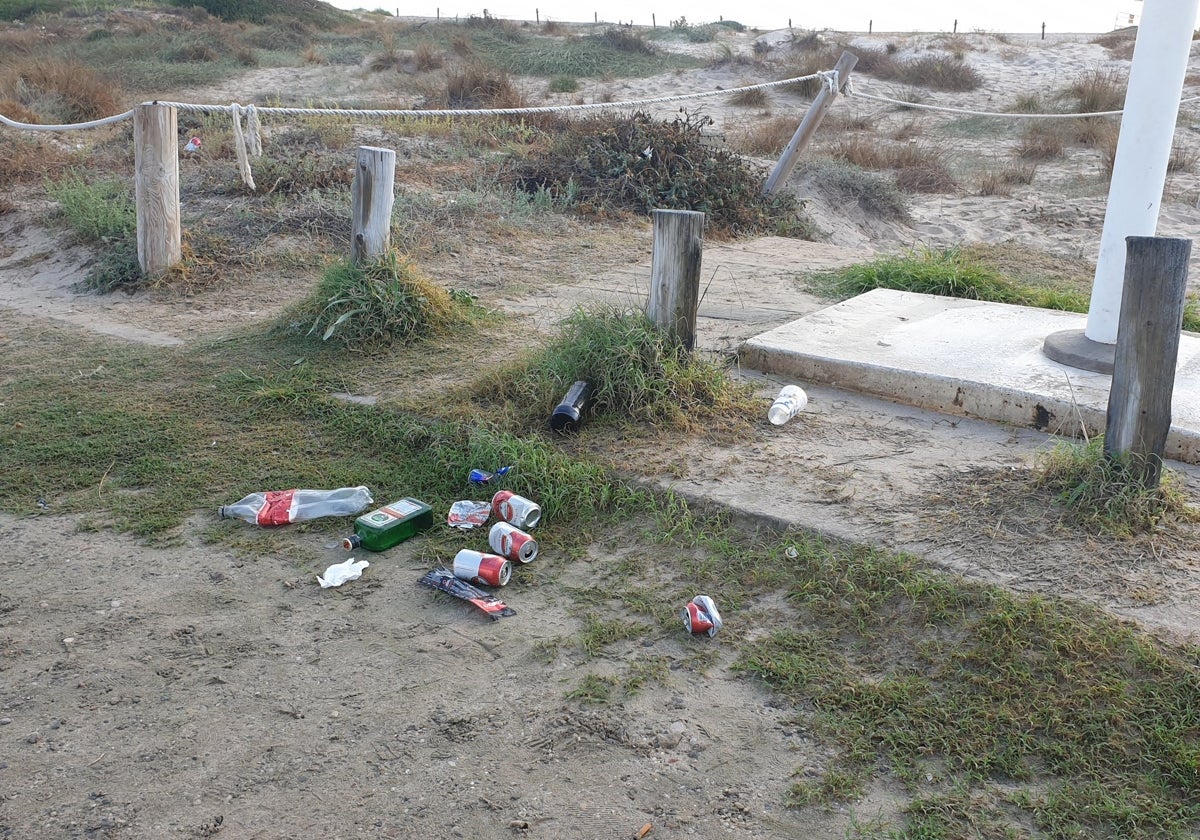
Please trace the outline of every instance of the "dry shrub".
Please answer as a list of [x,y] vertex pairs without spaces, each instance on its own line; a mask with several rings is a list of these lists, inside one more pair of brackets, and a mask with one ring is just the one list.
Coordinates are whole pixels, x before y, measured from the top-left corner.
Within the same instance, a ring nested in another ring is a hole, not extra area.
[[0,114],[14,121],[32,124],[37,124],[41,122],[39,116],[34,112],[28,109],[19,102],[11,99],[0,100]]
[[1100,117],[1084,118],[1073,121],[1073,131],[1071,136],[1074,142],[1086,147],[1099,148],[1110,142],[1115,142],[1114,138],[1119,129],[1118,124],[1106,118]]
[[1111,58],[1127,60],[1132,58],[1136,37],[1136,26],[1100,35],[1093,39],[1092,43],[1105,47],[1108,51]]
[[872,116],[860,113],[849,114],[836,111],[831,113],[827,113],[821,124],[821,133],[859,131],[869,131],[874,129],[876,121]]
[[1136,38],[1136,28],[1125,28],[1101,34],[1092,39],[1091,43],[1110,48],[1126,44],[1132,44]]
[[1015,150],[1019,157],[1031,160],[1046,160],[1062,157],[1065,152],[1070,129],[1059,120],[1037,121],[1026,127],[1016,145]]
[[1167,169],[1168,173],[1189,172],[1194,170],[1200,155],[1194,148],[1185,148],[1177,144],[1171,148]]
[[998,196],[1007,197],[1012,195],[1012,186],[1023,185],[1028,185],[1032,183],[1036,172],[1036,165],[1009,165],[1002,169],[985,171],[980,178],[977,194],[983,196]]
[[1029,185],[1033,183],[1036,174],[1037,168],[1036,164],[1011,164],[1001,171],[1001,176],[1005,183],[1012,185]]
[[447,72],[442,108],[499,108],[522,107],[524,101],[506,72],[496,67],[479,62],[474,62]]
[[957,186],[947,164],[945,151],[938,146],[927,143],[910,142],[904,143],[883,143],[877,138],[865,136],[852,136],[839,141],[830,151],[832,157],[865,170],[896,170],[896,183],[903,191],[929,193],[953,191]]
[[897,186],[905,192],[930,194],[952,192],[958,187],[947,166],[939,160],[929,160],[898,169],[895,176]]
[[1015,113],[1040,113],[1044,112],[1044,107],[1038,95],[1034,94],[1019,94],[1010,110]]
[[46,172],[61,171],[78,162],[80,156],[43,134],[38,133],[33,136],[5,131],[0,133],[0,183],[10,187],[19,184],[40,183],[44,180]]
[[0,56],[4,56],[8,61],[16,57],[33,53],[38,49],[41,43],[42,37],[39,31],[33,28],[0,31]]
[[859,136],[852,136],[839,140],[830,150],[830,154],[835,158],[867,170],[877,170],[892,168],[892,159],[889,146],[874,138]]
[[1011,197],[1011,185],[1004,180],[1002,173],[994,171],[986,171],[980,177],[976,193],[980,196],[990,196]]
[[42,116],[45,123],[84,121],[112,115],[121,111],[117,85],[84,64],[51,59],[12,63],[0,71],[0,95],[13,99]]
[[892,134],[893,139],[898,141],[905,142],[924,135],[925,129],[925,124],[918,117],[912,117],[898,126]]
[[0,198],[0,217],[8,213],[13,212],[17,209],[15,204],[11,200],[4,198]]
[[740,91],[731,95],[728,100],[730,104],[745,107],[767,109],[771,103],[765,89],[756,89]]
[[744,154],[755,156],[776,156],[783,150],[794,134],[797,127],[797,120],[793,117],[773,117],[773,118],[737,129],[730,133],[729,140],[731,147]]
[[1074,106],[1071,110],[1076,113],[1090,113],[1121,110],[1124,106],[1124,102],[1128,79],[1126,74],[1112,68],[1096,68],[1085,72],[1076,77],[1060,96],[1060,98],[1074,100]]
[[894,50],[890,51],[886,48],[869,48],[852,50],[858,59],[853,72],[874,76],[884,79],[897,78],[896,60],[893,56]]
[[[793,78],[809,76],[832,69],[840,54],[836,48],[828,45],[823,49],[792,52],[780,66],[781,78]],[[810,99],[815,97],[820,91],[824,83],[820,78],[813,78],[786,86],[784,89]]]
[[620,51],[637,55],[657,55],[657,50],[638,33],[627,27],[609,27],[598,38],[599,42],[605,46]]
[[933,90],[952,91],[971,91],[980,87],[983,79],[975,68],[960,59],[934,55],[925,55],[897,63],[898,72],[897,79],[911,85],[919,85]]
[[426,72],[441,68],[444,64],[444,56],[432,43],[422,42],[415,47],[414,56],[415,65],[418,72]]

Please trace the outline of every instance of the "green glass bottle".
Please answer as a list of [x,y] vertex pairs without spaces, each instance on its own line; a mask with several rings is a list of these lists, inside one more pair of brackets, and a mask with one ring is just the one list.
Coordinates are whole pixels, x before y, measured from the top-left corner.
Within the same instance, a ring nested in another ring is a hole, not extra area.
[[360,516],[355,520],[354,535],[343,539],[343,549],[350,550],[360,547],[377,552],[383,551],[433,526],[432,510],[430,506],[416,499],[404,498],[396,502]]

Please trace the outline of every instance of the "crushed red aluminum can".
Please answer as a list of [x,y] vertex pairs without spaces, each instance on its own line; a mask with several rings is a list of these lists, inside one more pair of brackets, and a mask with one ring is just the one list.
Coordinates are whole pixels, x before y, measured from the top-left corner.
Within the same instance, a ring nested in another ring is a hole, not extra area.
[[498,555],[463,549],[458,552],[454,559],[452,569],[455,577],[480,585],[503,586],[507,584],[511,575],[511,564],[507,559]]
[[723,625],[722,619],[712,598],[705,595],[698,595],[689,602],[681,612],[687,631],[692,634],[705,633],[712,638]]
[[510,560],[524,564],[533,561],[537,556],[539,549],[537,541],[530,535],[506,521],[494,523],[489,532],[489,545],[496,552],[506,557]]
[[526,529],[535,527],[541,519],[541,507],[529,499],[518,495],[508,490],[501,490],[494,495],[491,502],[492,512],[500,519],[510,523],[521,529]]

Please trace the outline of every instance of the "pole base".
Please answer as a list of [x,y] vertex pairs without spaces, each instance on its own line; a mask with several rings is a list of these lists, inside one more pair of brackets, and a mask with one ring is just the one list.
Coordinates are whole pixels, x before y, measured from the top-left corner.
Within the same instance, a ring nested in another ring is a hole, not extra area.
[[1050,334],[1044,339],[1043,353],[1051,359],[1062,364],[1088,371],[1109,375],[1113,374],[1116,346],[1095,341],[1086,337],[1084,330],[1066,330]]

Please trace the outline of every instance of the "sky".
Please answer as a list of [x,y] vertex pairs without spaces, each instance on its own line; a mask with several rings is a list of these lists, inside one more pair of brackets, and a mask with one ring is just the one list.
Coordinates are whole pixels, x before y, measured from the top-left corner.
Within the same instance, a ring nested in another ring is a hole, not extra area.
[[484,9],[496,17],[521,20],[549,19],[567,22],[592,21],[597,13],[600,20],[650,26],[652,13],[658,25],[668,25],[673,20],[684,16],[690,24],[732,19],[753,28],[774,29],[788,27],[789,19],[795,28],[885,32],[952,31],[957,18],[957,32],[1040,32],[1043,22],[1048,33],[1063,32],[1099,33],[1130,24],[1130,15],[1140,16],[1143,0],[1002,0],[998,2],[931,0],[838,0],[832,3],[792,3],[781,0],[405,0],[397,6],[398,0],[333,0],[332,5],[345,9],[383,9],[403,16],[437,16],[439,9],[442,17],[481,15]]

